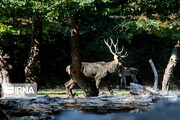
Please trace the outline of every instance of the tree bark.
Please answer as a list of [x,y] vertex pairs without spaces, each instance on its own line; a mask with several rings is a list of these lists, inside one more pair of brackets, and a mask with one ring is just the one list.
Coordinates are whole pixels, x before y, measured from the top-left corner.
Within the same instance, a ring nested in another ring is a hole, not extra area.
[[81,55],[80,51],[79,34],[79,12],[78,12],[73,16],[71,18],[71,31],[70,29],[71,33],[71,55],[72,59],[71,70],[73,79],[76,81],[79,86],[85,93],[85,94],[87,97],[92,96],[98,96],[98,92],[99,93],[97,88],[96,88],[95,84],[91,84],[93,83],[89,80],[89,81],[84,78],[80,70],[81,70]]
[[42,58],[40,57],[41,55],[42,36],[42,25],[41,21],[38,17],[34,17],[33,19],[32,30],[32,37],[30,45],[30,50],[29,57],[27,61],[27,65],[25,67],[25,73],[26,83],[34,83],[38,85],[38,88],[41,80],[41,61],[40,59]]
[[[1,71],[0,71],[0,77],[2,77],[2,78],[0,78],[0,83],[11,83],[9,75],[8,70],[4,68],[1,69]],[[2,79],[2,80],[1,80]],[[1,82],[2,81],[2,82]]]
[[4,53],[2,52],[4,51],[0,50],[1,54],[0,52],[0,83],[11,83],[11,80],[10,79],[8,70],[12,70],[14,68],[9,64],[8,64],[6,60],[3,59],[6,58],[10,58],[8,54],[3,55],[5,56],[1,55]]
[[173,50],[171,54],[171,56],[169,60],[168,64],[165,70],[164,77],[163,75],[162,87],[162,91],[168,91],[169,89],[170,84],[171,80],[173,77],[173,73],[176,67],[177,63],[178,63],[180,58],[179,59],[180,53],[180,39],[179,39]]

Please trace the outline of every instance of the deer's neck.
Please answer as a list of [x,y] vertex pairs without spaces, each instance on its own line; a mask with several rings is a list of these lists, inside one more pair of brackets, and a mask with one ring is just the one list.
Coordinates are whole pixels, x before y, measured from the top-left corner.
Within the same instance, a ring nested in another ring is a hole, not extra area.
[[119,66],[117,61],[115,60],[112,61],[107,63],[106,66],[108,68],[108,72],[112,73],[116,73],[118,70]]

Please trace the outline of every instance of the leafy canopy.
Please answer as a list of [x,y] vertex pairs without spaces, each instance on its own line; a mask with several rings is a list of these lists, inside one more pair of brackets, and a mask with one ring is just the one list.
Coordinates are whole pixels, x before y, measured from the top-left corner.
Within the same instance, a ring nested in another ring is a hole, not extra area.
[[16,34],[14,35],[22,34],[26,34],[30,32],[31,32],[31,30],[32,18],[35,16],[39,16],[46,26],[44,28],[50,30],[48,29],[53,28],[50,26],[56,27],[58,23],[59,24],[60,24],[65,21],[68,22],[68,19],[75,13],[80,10],[84,11],[83,10],[90,7],[91,8],[89,12],[92,12],[92,10],[97,10],[96,6],[95,8],[95,3],[106,3],[111,1],[109,0],[1,0],[0,3],[1,8],[0,9],[0,17],[1,15],[0,22],[0,35],[7,34]]
[[137,0],[134,0],[134,7],[141,9],[142,13],[142,15],[140,16],[138,16],[138,20],[136,23],[138,26],[143,28],[150,34],[155,34],[155,35],[164,37],[167,36],[172,36],[180,37],[179,35],[180,31],[180,21],[179,17],[180,9],[178,9],[180,4],[180,1],[176,0],[163,0],[165,1],[157,0],[145,0],[141,1]]

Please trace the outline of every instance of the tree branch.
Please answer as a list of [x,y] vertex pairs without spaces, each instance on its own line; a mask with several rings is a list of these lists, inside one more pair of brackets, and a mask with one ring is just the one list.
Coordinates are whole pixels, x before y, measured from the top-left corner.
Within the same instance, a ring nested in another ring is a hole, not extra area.
[[151,58],[149,61],[149,62],[153,71],[155,80],[154,81],[154,88],[157,89],[158,89],[158,74],[154,64]]

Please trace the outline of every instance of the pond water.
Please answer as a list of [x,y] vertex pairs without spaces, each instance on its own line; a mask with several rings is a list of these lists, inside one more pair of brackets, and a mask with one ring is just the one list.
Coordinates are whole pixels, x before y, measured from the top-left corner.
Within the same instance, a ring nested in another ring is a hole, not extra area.
[[58,116],[57,120],[134,120],[135,114],[121,113],[116,113],[100,114],[86,112],[76,111],[66,111],[62,113]]
[[124,112],[115,113],[99,114],[86,112],[76,111],[78,110],[72,111],[65,111],[60,114],[59,115],[56,119],[59,120],[180,120],[180,101],[173,102],[169,102],[161,101],[159,102],[153,106],[151,110],[147,112],[137,113],[122,113]]

